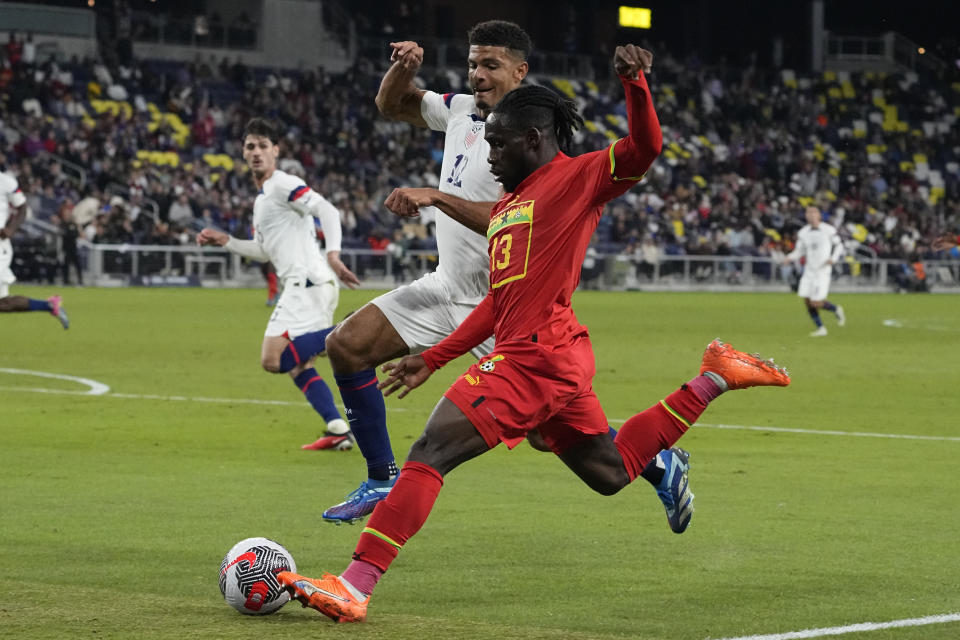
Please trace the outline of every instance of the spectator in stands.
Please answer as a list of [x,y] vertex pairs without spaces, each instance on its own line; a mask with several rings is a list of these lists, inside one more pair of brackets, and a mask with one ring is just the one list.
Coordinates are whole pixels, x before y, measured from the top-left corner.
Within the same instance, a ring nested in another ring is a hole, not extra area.
[[596,247],[597,237],[595,232],[591,243],[586,250],[584,259],[582,263],[580,283],[581,288],[586,289],[596,289],[599,279],[603,272],[604,264]]
[[[711,66],[662,55],[654,93],[669,146],[645,178],[643,190],[611,203],[598,229],[598,242],[620,252],[632,232],[653,236],[660,251],[669,254],[739,253],[750,229],[755,252],[770,232],[786,238],[812,200],[837,226],[852,257],[874,255],[905,260],[914,252],[926,252],[928,240],[960,224],[960,129],[949,124],[960,99],[947,83],[915,74],[816,77],[807,84],[759,69]],[[263,92],[248,84],[254,73],[239,60],[222,60],[219,73],[234,83],[217,99],[199,64],[162,66],[134,59],[124,66],[109,60],[31,63],[18,33],[0,51],[0,135],[16,148],[10,160],[38,217],[48,220],[64,196],[78,201],[73,218],[85,227],[100,205],[85,213],[77,171],[57,179],[51,195],[47,187],[51,172],[44,150],[82,167],[88,183],[104,190],[112,181],[124,184],[135,170],[144,170],[143,197],[156,202],[159,216],[169,215],[173,184],[197,183],[202,191],[192,195],[194,211],[209,208],[214,218],[237,229],[247,223],[254,192],[236,172],[209,166],[201,158],[188,176],[181,167],[209,150],[235,156],[239,150],[231,147],[251,109],[276,114],[295,135],[286,141],[290,158],[297,158],[305,173],[344,213],[345,246],[363,246],[374,227],[391,237],[398,223],[380,205],[395,185],[436,184],[438,137],[414,128],[396,126],[379,118],[367,95],[382,73],[363,57],[348,72],[274,70],[285,93]],[[603,125],[595,134],[584,131],[572,152],[604,145],[592,136],[622,135],[604,116],[623,112],[612,86],[600,80],[595,97],[576,89],[590,119]],[[93,78],[104,95],[115,85],[133,98],[133,112],[99,113],[87,99],[87,82]],[[883,111],[873,103],[876,95],[895,106],[906,132],[883,122]],[[136,157],[138,151],[176,152],[179,162],[174,166]],[[177,114],[186,130],[186,136],[167,119],[157,120],[147,103]],[[827,91],[846,83],[846,97],[831,96]],[[215,121],[212,138],[202,108]],[[438,85],[448,86],[447,74],[440,70]],[[145,234],[136,218],[134,235]],[[139,206],[131,196],[131,217]],[[34,117],[23,114],[24,100]],[[432,236],[428,220],[422,228]]]
[[167,221],[172,225],[183,227],[187,227],[191,225],[195,217],[194,211],[190,203],[189,195],[183,188],[178,186],[176,191],[177,197],[171,205],[167,213]]
[[72,200],[66,199],[61,205],[57,215],[61,236],[63,258],[61,264],[63,284],[70,285],[70,267],[75,268],[78,285],[83,285],[82,267],[78,247],[78,241],[81,229],[73,218],[73,210],[74,206]]
[[23,43],[18,38],[18,32],[15,30],[10,30],[8,37],[8,41],[5,47],[6,57],[12,67],[17,67],[21,62],[23,54]]
[[28,32],[25,39],[22,44],[22,63],[30,67],[36,63],[36,46],[33,40],[33,32]]
[[920,258],[918,254],[914,254],[909,261],[902,263],[897,269],[895,273],[895,278],[897,285],[897,291],[900,293],[917,292],[929,292],[926,275],[926,268],[924,263]]
[[215,122],[208,108],[203,107],[198,112],[191,129],[194,151],[194,155],[198,157],[206,153],[213,153],[215,142]]
[[644,277],[648,280],[653,280],[653,278],[660,260],[660,249],[656,244],[653,237],[649,234],[645,234],[633,253],[633,257],[635,265],[637,278]]

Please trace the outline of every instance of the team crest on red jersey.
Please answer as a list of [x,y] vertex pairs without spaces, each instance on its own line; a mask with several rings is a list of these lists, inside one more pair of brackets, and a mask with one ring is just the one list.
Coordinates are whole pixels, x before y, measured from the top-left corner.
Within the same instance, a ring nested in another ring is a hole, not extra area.
[[495,364],[496,362],[504,359],[504,356],[500,355],[495,355],[486,360],[480,363],[478,368],[483,372],[488,373],[495,371]]

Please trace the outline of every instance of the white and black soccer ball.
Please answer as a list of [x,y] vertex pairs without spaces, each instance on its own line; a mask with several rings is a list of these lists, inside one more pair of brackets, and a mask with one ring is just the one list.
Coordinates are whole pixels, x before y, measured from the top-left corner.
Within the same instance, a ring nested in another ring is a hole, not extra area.
[[221,562],[219,578],[220,591],[228,604],[241,613],[249,615],[265,615],[275,612],[290,600],[289,594],[283,589],[277,578],[277,574],[284,571],[296,572],[295,562],[289,551],[275,541],[261,537],[254,537],[240,541],[231,548]]

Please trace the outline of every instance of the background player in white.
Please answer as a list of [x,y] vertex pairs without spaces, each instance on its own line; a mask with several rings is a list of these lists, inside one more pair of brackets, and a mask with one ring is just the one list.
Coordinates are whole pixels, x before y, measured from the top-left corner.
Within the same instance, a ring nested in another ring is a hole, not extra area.
[[828,332],[820,317],[819,310],[823,309],[835,313],[839,327],[845,325],[845,314],[842,306],[835,305],[826,299],[829,291],[833,265],[837,264],[843,254],[843,245],[835,227],[822,221],[821,211],[815,207],[807,207],[805,214],[807,224],[798,231],[796,246],[785,258],[784,265],[804,258],[804,270],[800,280],[797,293],[803,299],[809,315],[817,327],[810,335],[814,337],[826,336]]
[[12,238],[26,216],[26,198],[22,192],[15,177],[5,170],[6,156],[0,152],[0,312],[15,312],[46,311],[58,318],[64,329],[69,328],[69,321],[66,312],[60,307],[61,296],[53,296],[45,300],[32,299],[22,296],[9,296],[9,286],[17,280],[11,268],[13,257]]
[[[387,431],[383,395],[377,387],[375,367],[394,358],[423,351],[452,333],[483,298],[490,287],[486,232],[493,204],[503,190],[488,169],[489,144],[484,140],[485,118],[505,94],[521,85],[527,74],[531,40],[524,30],[512,22],[493,20],[477,24],[469,31],[468,82],[472,94],[442,94],[419,89],[413,81],[423,61],[423,50],[415,41],[392,42],[392,64],[382,80],[375,104],[385,117],[446,133],[439,188],[396,188],[384,204],[400,216],[418,216],[422,207],[436,206],[436,227],[439,261],[437,271],[373,300],[339,325],[329,337],[326,348],[356,442],[367,461],[368,477],[345,501],[326,510],[322,516],[328,522],[355,522],[370,514],[392,487],[397,471]],[[692,493],[688,491],[686,451],[664,451],[641,474],[655,487],[666,508],[671,529],[678,533],[686,529],[692,514]],[[478,358],[491,352],[492,337],[471,351]]]
[[[359,279],[340,261],[341,231],[339,210],[299,179],[276,168],[279,151],[277,130],[263,119],[254,118],[244,127],[243,156],[260,191],[254,203],[254,240],[240,240],[213,228],[204,228],[197,236],[198,244],[221,246],[241,256],[273,264],[284,287],[266,328],[261,349],[261,366],[270,373],[288,373],[326,423],[329,432],[348,433],[348,424],[341,418],[329,388],[313,367],[314,357],[323,352],[326,335],[332,330],[333,318],[339,295],[339,280],[352,287],[359,285]],[[320,219],[326,243],[326,257],[322,254],[316,240],[314,218]]]
[[5,164],[7,158],[0,152],[0,298],[6,297],[9,293],[9,286],[17,280],[11,269],[13,254],[11,239],[26,215],[26,197],[22,192],[15,177],[6,171]]

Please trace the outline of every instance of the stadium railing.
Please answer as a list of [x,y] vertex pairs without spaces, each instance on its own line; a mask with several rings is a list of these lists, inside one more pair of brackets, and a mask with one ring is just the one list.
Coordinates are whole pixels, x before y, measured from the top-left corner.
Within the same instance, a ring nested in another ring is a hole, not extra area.
[[[608,290],[745,291],[789,291],[796,283],[798,273],[769,257],[719,255],[715,256],[664,256],[660,261],[640,267],[630,256],[608,254],[597,257],[598,268],[581,280],[584,287]],[[100,286],[124,286],[130,284],[236,287],[262,286],[262,276],[255,264],[225,250],[214,247],[111,244],[97,244],[81,241],[87,281]],[[434,250],[414,250],[399,256],[387,251],[367,249],[344,249],[341,256],[349,268],[359,276],[365,288],[389,288],[408,282],[436,268],[438,257]],[[832,290],[839,292],[889,292],[897,289],[897,276],[904,264],[903,260],[874,258],[865,260],[851,260],[835,267]],[[925,260],[929,288],[937,292],[960,293],[960,260]]]

